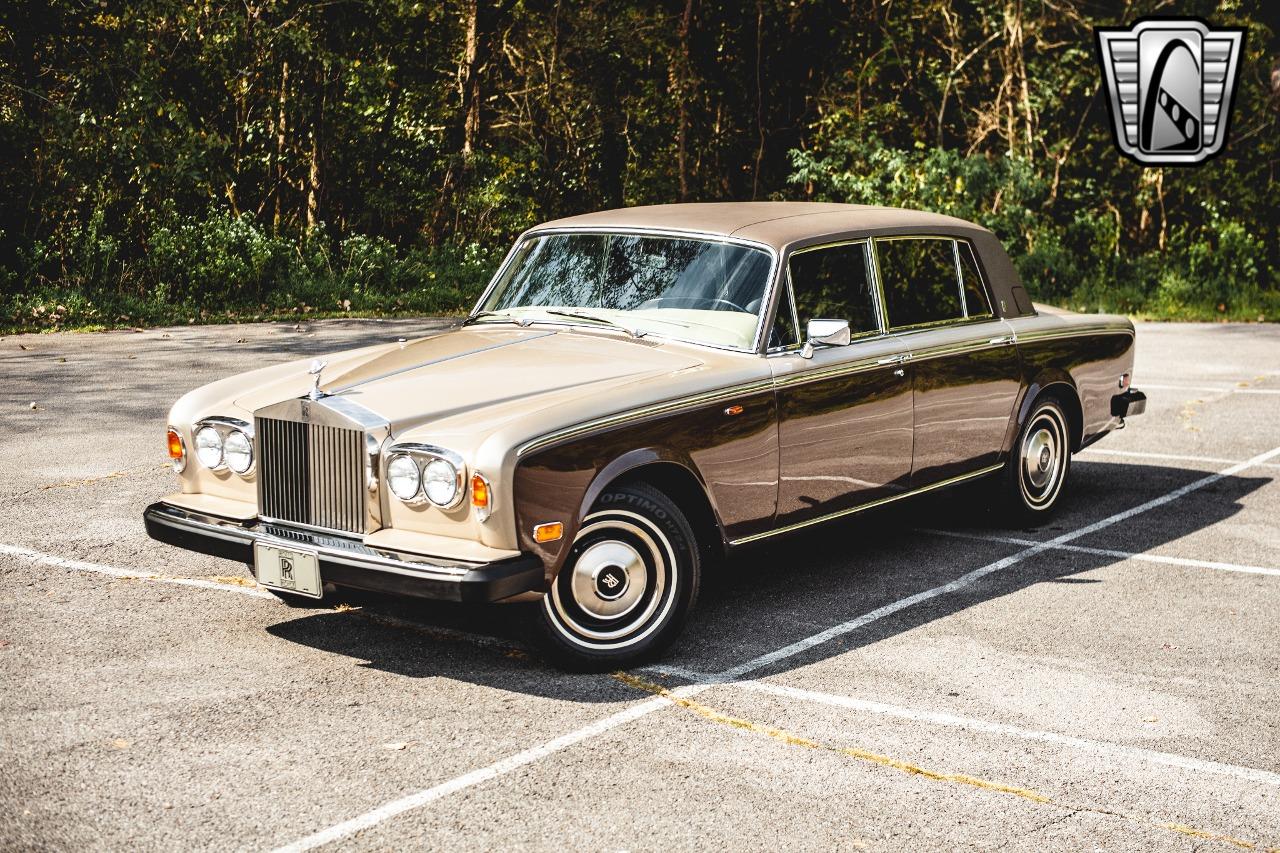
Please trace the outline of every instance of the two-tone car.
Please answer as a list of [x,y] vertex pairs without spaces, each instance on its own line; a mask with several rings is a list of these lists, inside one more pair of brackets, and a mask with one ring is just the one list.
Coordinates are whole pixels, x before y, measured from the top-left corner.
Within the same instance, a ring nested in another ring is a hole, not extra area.
[[196,389],[170,411],[167,442],[179,488],[145,510],[146,527],[154,539],[248,564],[258,583],[293,604],[321,604],[345,588],[477,603],[535,596],[548,649],[565,665],[584,668],[615,666],[655,655],[677,637],[695,604],[702,568],[747,546],[940,488],[989,477],[1012,524],[1037,523],[1060,503],[1073,454],[1144,410],[1146,397],[1130,387],[1136,332],[1125,317],[1075,314],[1034,305],[995,235],[972,223],[926,212],[844,204],[754,203],[656,205],[594,213],[546,223],[521,234],[468,318],[442,333],[266,367]]

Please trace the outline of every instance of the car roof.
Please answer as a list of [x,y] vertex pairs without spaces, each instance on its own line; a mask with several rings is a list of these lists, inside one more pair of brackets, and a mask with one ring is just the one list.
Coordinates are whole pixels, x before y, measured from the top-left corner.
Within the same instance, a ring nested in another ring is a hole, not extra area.
[[835,203],[766,201],[762,202],[687,203],[631,207],[589,213],[555,220],[538,225],[531,232],[554,229],[648,229],[740,238],[763,243],[779,250],[789,245],[808,243],[827,237],[854,233],[877,234],[934,233],[975,236],[990,233],[973,223],[940,214],[900,208]]

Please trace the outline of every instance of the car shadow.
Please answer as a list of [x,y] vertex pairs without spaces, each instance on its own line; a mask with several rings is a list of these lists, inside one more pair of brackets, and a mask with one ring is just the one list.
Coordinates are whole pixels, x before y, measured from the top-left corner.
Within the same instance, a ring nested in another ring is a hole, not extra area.
[[[1052,523],[1036,530],[1009,528],[978,486],[953,489],[826,524],[750,550],[715,568],[705,578],[699,602],[682,637],[648,671],[719,673],[872,611],[948,583],[1027,547],[994,538],[1042,541],[1082,527],[1206,477],[1210,472],[1172,467],[1075,461],[1071,489]],[[534,639],[537,602],[473,606],[363,595],[357,609],[328,611],[284,619],[266,629],[281,639],[362,661],[361,665],[410,678],[449,678],[511,691],[578,702],[615,702],[627,697],[612,679],[563,672],[540,660]],[[871,645],[974,606],[1042,583],[1099,584],[1109,580],[1084,574],[1122,561],[1123,557],[1047,548],[958,590],[926,599],[805,651],[752,671],[750,677],[768,676]],[[1208,528],[1240,512],[1244,498],[1274,478],[1236,475],[1222,478],[1185,496],[1179,503],[1150,510],[1125,521],[1131,551],[1150,550]],[[1071,544],[1107,549],[1118,547],[1084,536]],[[1169,572],[1170,568],[1135,562],[1135,571]]]

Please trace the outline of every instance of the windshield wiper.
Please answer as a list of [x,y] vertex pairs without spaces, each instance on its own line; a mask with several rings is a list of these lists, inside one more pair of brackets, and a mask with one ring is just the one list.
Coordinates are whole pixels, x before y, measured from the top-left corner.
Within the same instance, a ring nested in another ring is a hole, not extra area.
[[634,338],[639,338],[643,337],[644,333],[607,318],[589,314],[582,312],[577,312],[548,309],[544,309],[541,313],[597,322],[622,329],[627,332]]
[[460,327],[466,326],[486,318],[495,317],[501,321],[514,323],[523,327],[532,324],[531,318],[519,318],[497,311],[482,311],[465,319],[460,325]]

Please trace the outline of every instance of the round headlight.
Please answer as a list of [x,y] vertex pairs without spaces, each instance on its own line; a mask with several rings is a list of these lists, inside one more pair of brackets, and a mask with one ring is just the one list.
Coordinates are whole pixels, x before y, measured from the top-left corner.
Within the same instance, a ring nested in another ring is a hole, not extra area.
[[387,467],[387,483],[392,493],[399,499],[406,502],[411,501],[418,496],[421,486],[421,477],[417,464],[414,459],[406,455],[397,455],[390,460]]
[[447,508],[456,504],[461,494],[458,471],[452,463],[440,458],[435,458],[425,466],[423,488],[429,500],[437,506]]
[[227,433],[223,447],[223,458],[230,469],[238,474],[246,474],[253,465],[253,456],[252,443],[246,434],[236,428]]
[[210,426],[206,426],[199,429],[194,435],[195,448],[197,457],[204,466],[210,469],[216,469],[222,465],[224,451],[223,440],[217,430]]

